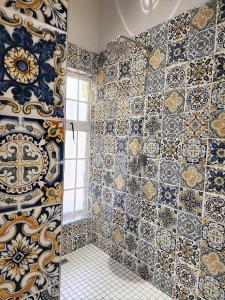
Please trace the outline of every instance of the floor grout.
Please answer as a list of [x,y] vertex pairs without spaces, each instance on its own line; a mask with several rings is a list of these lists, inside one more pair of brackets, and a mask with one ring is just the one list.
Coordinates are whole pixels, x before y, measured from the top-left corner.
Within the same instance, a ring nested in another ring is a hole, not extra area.
[[144,280],[121,264],[115,261],[95,246],[90,244],[65,256],[68,260],[68,262],[62,265],[61,282],[61,300],[171,300],[171,298],[156,288],[148,282]]

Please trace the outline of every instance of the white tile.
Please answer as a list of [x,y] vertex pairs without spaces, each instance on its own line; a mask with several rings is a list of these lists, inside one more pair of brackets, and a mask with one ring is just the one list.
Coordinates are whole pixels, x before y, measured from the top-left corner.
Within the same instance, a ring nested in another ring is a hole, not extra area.
[[91,244],[88,245],[73,252],[67,255],[68,263],[62,265],[61,286],[61,300],[68,300],[72,299],[81,300],[160,300],[172,300],[172,299],[141,278],[121,264],[112,259],[98,248]]

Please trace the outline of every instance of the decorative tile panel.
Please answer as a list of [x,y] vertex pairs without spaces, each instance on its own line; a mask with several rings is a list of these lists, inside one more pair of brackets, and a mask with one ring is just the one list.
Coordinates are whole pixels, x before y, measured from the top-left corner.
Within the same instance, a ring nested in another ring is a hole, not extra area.
[[64,133],[63,122],[61,121],[46,120],[46,121],[28,118],[20,119],[16,117],[8,117],[0,116],[1,123],[0,144],[1,145],[0,156],[1,165],[0,170],[0,189],[1,199],[0,212],[49,204],[54,204],[62,201],[63,191],[63,170],[62,166]]
[[0,215],[0,229],[1,235],[0,243],[1,255],[0,260],[1,272],[0,284],[1,290],[0,295],[2,299],[22,298],[49,287],[54,284],[59,283],[60,240],[61,222],[61,205],[56,205],[37,208],[20,212]]
[[66,35],[43,27],[39,27],[30,20],[23,20],[20,16],[16,15],[11,18],[7,16],[3,10],[0,20],[1,36],[0,40],[1,46],[0,58],[4,65],[0,75],[1,84],[0,85],[0,93],[1,113],[8,114],[15,114],[31,115],[34,117],[52,117],[63,118],[64,114],[63,110],[64,106],[63,99],[65,91],[65,84],[64,80],[65,70],[65,49]]

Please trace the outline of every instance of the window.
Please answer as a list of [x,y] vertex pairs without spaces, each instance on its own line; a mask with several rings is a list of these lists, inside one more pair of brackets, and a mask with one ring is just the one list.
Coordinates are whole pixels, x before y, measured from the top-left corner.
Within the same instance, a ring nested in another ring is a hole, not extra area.
[[91,82],[89,78],[72,71],[67,71],[67,78],[66,101],[66,120],[65,143],[65,154],[64,177],[64,191],[63,210],[64,220],[78,217],[86,214],[87,210],[88,184],[89,142],[89,103]]

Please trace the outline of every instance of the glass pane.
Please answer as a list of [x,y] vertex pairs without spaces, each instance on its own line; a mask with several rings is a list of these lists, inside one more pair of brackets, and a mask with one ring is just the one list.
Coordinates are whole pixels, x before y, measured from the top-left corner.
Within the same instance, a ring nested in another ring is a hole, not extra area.
[[66,119],[69,120],[77,121],[77,102],[75,101],[66,100]]
[[83,80],[79,80],[79,100],[82,101],[86,101],[86,102],[88,101],[89,93],[89,81]]
[[83,208],[86,207],[87,193],[87,189],[77,189],[76,192],[76,197],[75,212],[85,209]]
[[77,133],[75,130],[74,134],[74,138],[72,130],[66,130],[65,145],[65,158],[76,158],[76,145]]
[[87,122],[88,120],[88,105],[87,103],[79,102],[79,121]]
[[76,185],[77,189],[79,187],[85,187],[87,183],[86,182],[86,160],[84,159],[80,159],[82,160],[77,160],[77,178]]
[[64,188],[66,189],[75,188],[75,183],[76,165],[76,160],[66,160],[64,166]]
[[86,150],[87,144],[87,132],[79,131],[78,134],[78,158],[86,158],[87,156]]
[[63,214],[66,215],[66,214],[68,215],[70,214],[72,216],[74,212],[74,204],[75,194],[75,190],[70,190],[68,191],[64,191],[63,206]]
[[78,98],[78,79],[73,77],[67,76],[66,89],[66,98],[77,100]]

